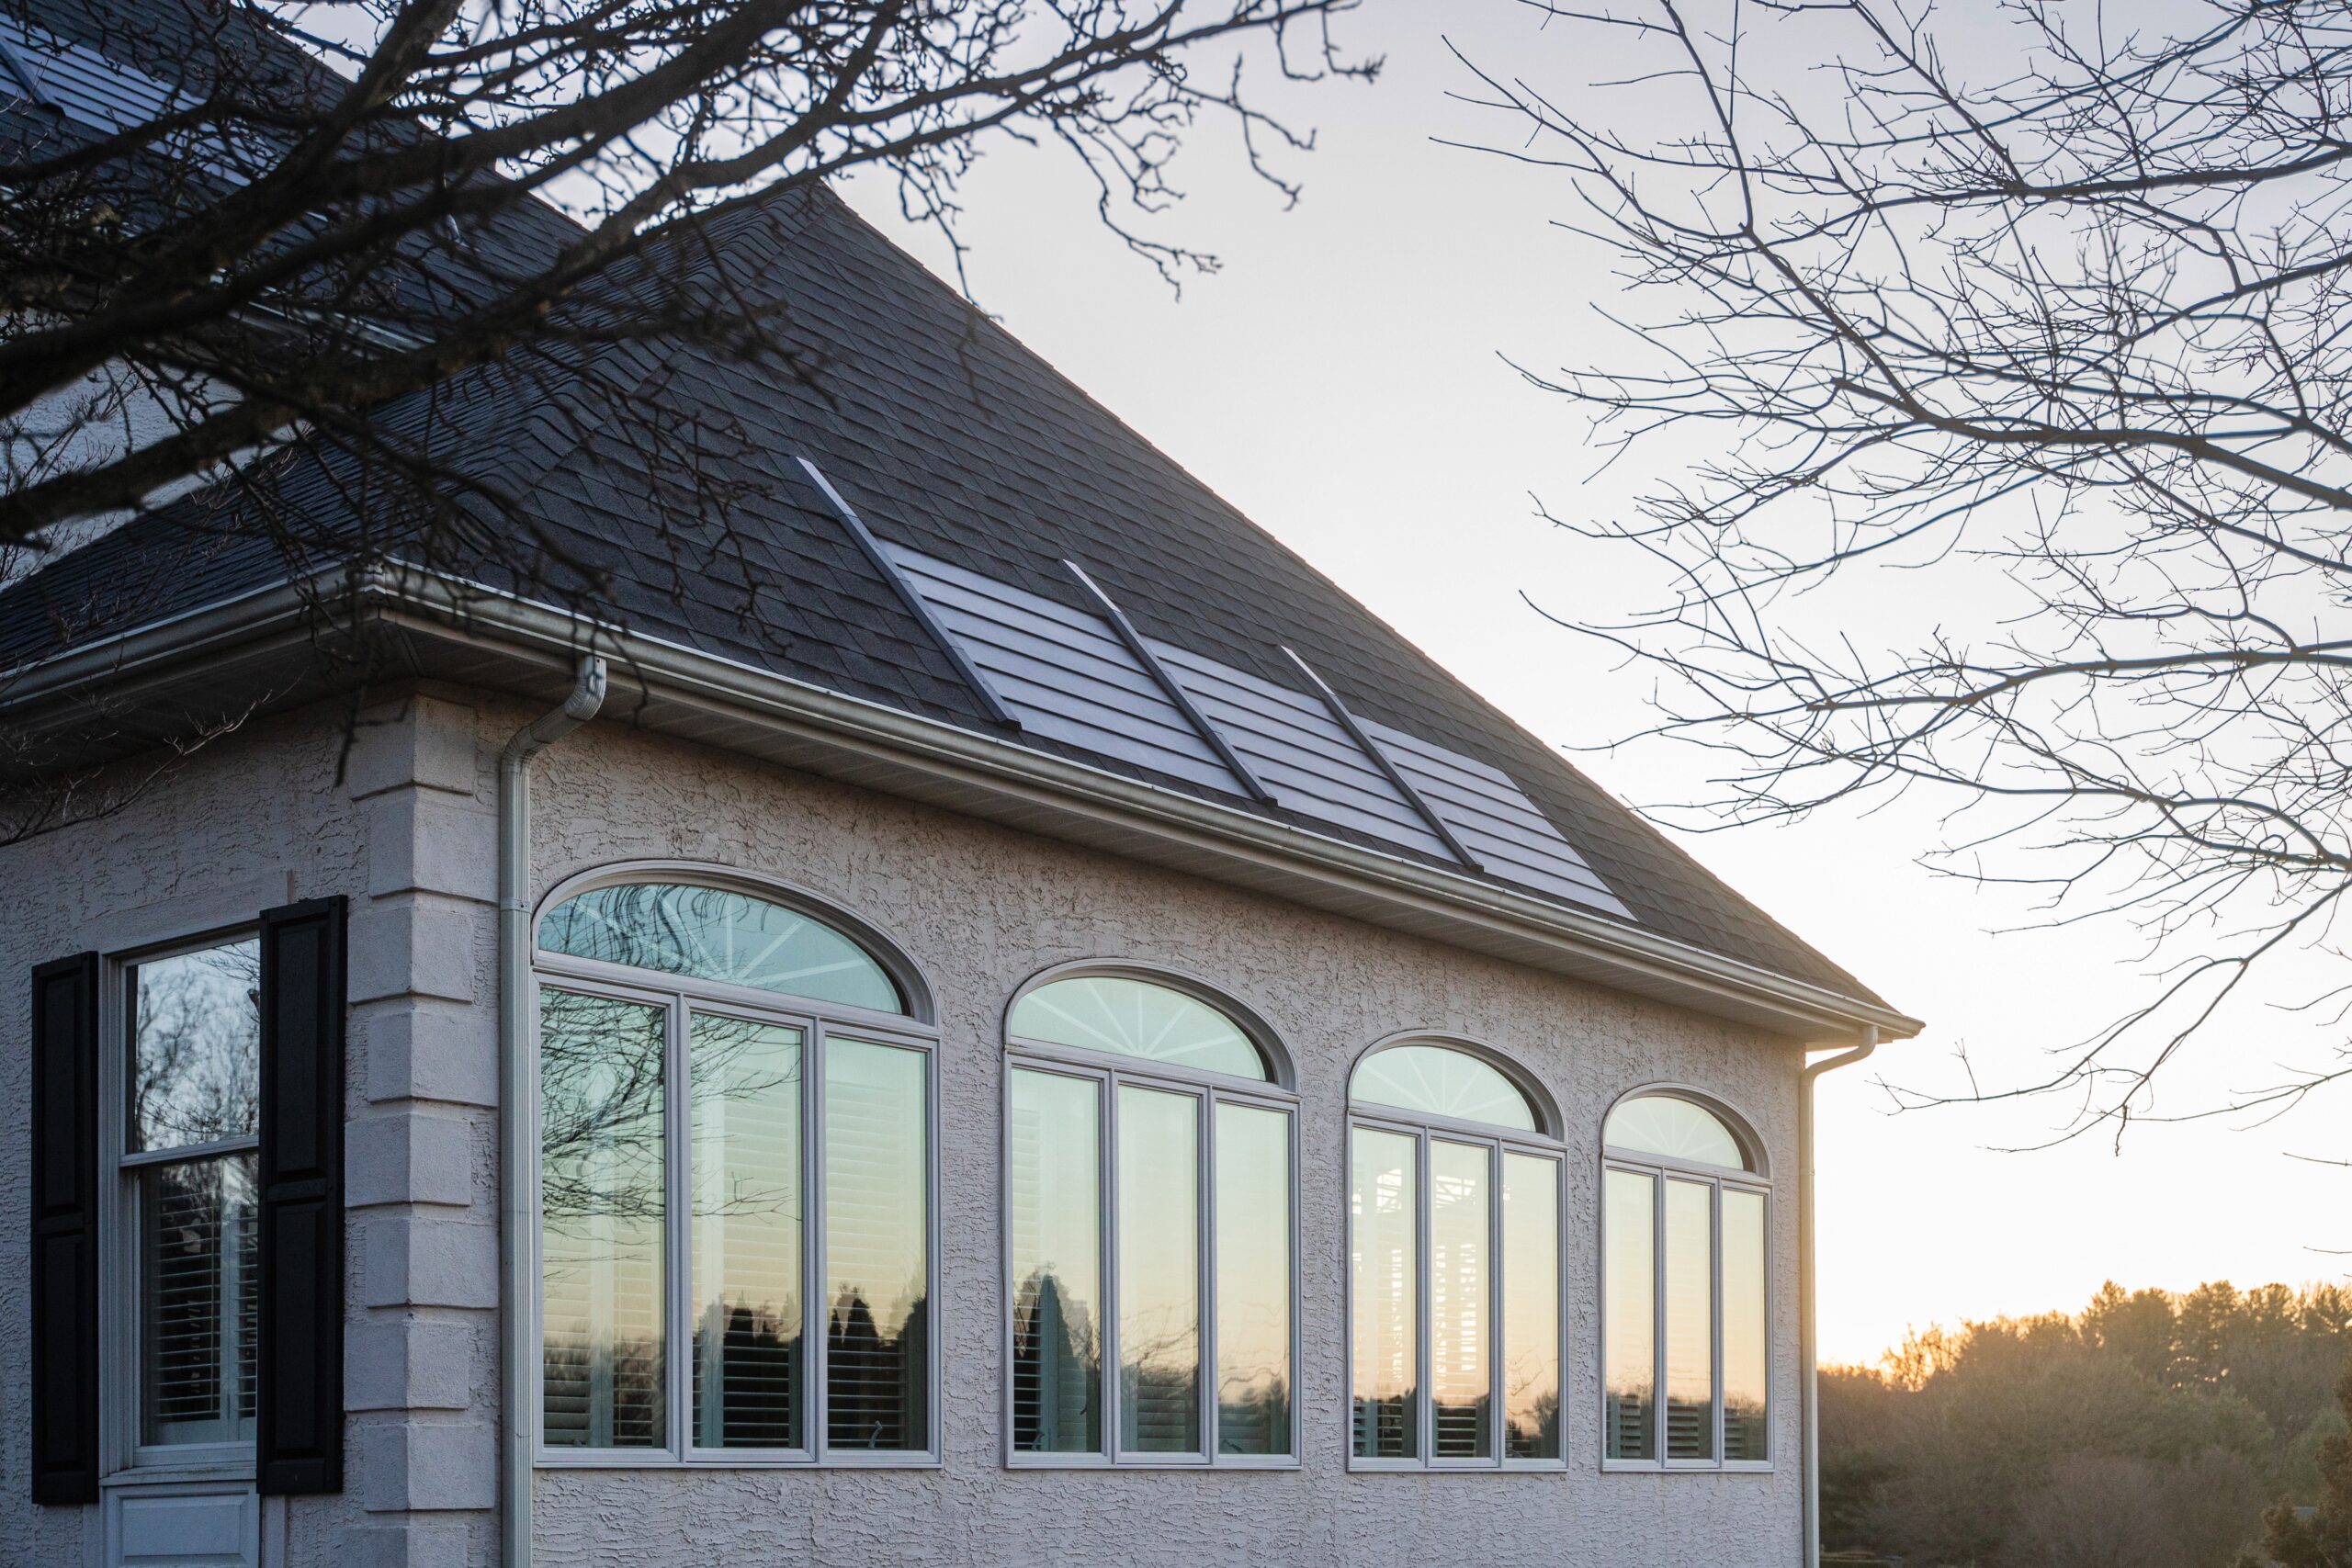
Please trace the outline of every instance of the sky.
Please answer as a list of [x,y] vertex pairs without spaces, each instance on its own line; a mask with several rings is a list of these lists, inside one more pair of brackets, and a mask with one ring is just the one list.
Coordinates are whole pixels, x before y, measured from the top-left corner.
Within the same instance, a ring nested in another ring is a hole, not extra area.
[[[1305,187],[1295,209],[1250,176],[1230,131],[1208,130],[1186,150],[1175,175],[1187,197],[1151,231],[1217,253],[1224,266],[1176,294],[1104,231],[1067,158],[1001,144],[964,186],[970,290],[1011,331],[1227,499],[1304,557],[1621,798],[1656,807],[1704,792],[1705,758],[1676,748],[1592,750],[1643,726],[1650,683],[1532,607],[1591,615],[1632,606],[1645,588],[1618,561],[1536,517],[1536,496],[1561,516],[1605,514],[1634,487],[1704,455],[1657,447],[1600,477],[1581,417],[1513,370],[1592,364],[1606,351],[1603,310],[1628,308],[1605,260],[1561,226],[1575,206],[1556,174],[1442,143],[1490,138],[1499,127],[1455,96],[1474,85],[1452,51],[1539,84],[1577,85],[1594,73],[1577,36],[1514,0],[1372,0],[1340,27],[1343,42],[1387,62],[1377,85],[1336,85],[1274,96],[1317,137],[1313,154],[1278,160]],[[1819,1096],[1820,1330],[1825,1359],[1871,1362],[1912,1325],[2078,1307],[2109,1278],[2133,1288],[2342,1279],[2352,1243],[2352,1173],[2290,1156],[2347,1156],[2343,1095],[2259,1128],[2207,1121],[2012,1154],[2066,1127],[2068,1107],[2043,1101],[1892,1114],[1882,1077],[1911,1087],[1957,1088],[1964,1047],[1982,1083],[2018,1081],[2146,993],[2136,936],[2118,925],[2024,931],[2036,914],[2018,897],[1932,874],[1917,858],[1940,829],[1925,802],[1870,815],[1830,809],[1795,825],[1678,836],[1702,862],[1929,1029],[1824,1082]],[[2310,1015],[2252,1009],[2196,1045],[2162,1089],[2164,1110],[2186,1110],[2333,1048]],[[953,266],[942,241],[897,219],[894,192],[870,175],[847,187],[852,202],[938,270]]]

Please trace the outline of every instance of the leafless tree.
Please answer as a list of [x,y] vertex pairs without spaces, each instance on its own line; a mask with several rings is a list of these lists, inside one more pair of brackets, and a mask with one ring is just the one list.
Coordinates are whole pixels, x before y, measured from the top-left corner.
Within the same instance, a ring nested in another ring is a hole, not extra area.
[[[1924,0],[1632,0],[1606,9],[1534,0],[1567,68],[1544,81],[1469,62],[1473,97],[1510,125],[1485,148],[1544,170],[1577,231],[1613,250],[1625,288],[1597,367],[1528,375],[1591,413],[1607,453],[1662,452],[1657,479],[1623,517],[1555,520],[1640,556],[1665,588],[1645,614],[1566,616],[1658,672],[1662,735],[1712,748],[1723,773],[1690,821],[1721,827],[1922,790],[1949,798],[1943,868],[2042,890],[2055,921],[2122,917],[2143,928],[2161,979],[2142,1004],[2030,1079],[1970,1094],[2080,1093],[2075,1134],[2152,1116],[2154,1076],[2280,950],[2324,943],[2352,878],[2352,13],[2332,0],[2012,0],[1938,9]],[[2167,1113],[2285,1107],[2352,1073],[2350,1056],[2270,1077],[2231,1100]]]
[[[894,182],[905,215],[957,236],[960,184],[989,146],[1017,141],[1065,150],[1105,225],[1171,281],[1216,264],[1167,232],[1173,159],[1192,135],[1217,119],[1237,130],[1249,164],[1285,197],[1295,193],[1277,158],[1312,141],[1258,104],[1262,80],[1370,79],[1378,63],[1344,54],[1329,24],[1352,0],[0,0],[0,584],[122,517],[197,489],[193,527],[267,538],[298,568],[398,557],[569,601],[591,577],[459,434],[485,405],[535,407],[559,425],[628,447],[658,482],[639,499],[649,548],[688,536],[705,554],[729,491],[711,457],[737,437],[723,409],[684,420],[644,414],[672,349],[685,344],[821,383],[824,368],[789,346],[794,299],[722,253],[814,186],[865,169]],[[39,757],[0,734],[0,777],[47,782],[0,817],[0,842],[129,797],[90,776],[62,791]],[[132,73],[92,107],[43,89],[72,78],[92,51]],[[358,522],[323,538],[288,475]]]

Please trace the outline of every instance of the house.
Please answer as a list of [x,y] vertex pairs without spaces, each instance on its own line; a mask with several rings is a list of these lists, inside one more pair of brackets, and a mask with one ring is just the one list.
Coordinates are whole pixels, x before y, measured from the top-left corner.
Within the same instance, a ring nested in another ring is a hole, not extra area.
[[[1918,1026],[1738,897],[961,300],[820,190],[716,236],[725,263],[788,298],[814,379],[681,349],[648,378],[640,419],[723,407],[743,424],[723,544],[631,526],[654,473],[626,429],[573,435],[510,400],[480,398],[471,439],[588,578],[563,602],[377,553],[351,567],[338,490],[288,471],[304,551],[213,528],[198,497],[130,519],[0,592],[0,726],[60,738],[97,709],[131,761],[225,715],[239,719],[100,817],[0,849],[0,958],[26,989],[0,1069],[0,1203],[27,1249],[0,1289],[0,1557],[12,1563],[326,1565],[1120,1562],[1791,1564],[1806,1560],[1808,1050],[1855,1052]],[[17,35],[37,73],[57,40]]]

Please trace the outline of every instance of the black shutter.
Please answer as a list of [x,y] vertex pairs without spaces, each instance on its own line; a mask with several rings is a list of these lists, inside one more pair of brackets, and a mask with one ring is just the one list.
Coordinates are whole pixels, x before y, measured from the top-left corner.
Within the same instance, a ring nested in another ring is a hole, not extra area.
[[98,1501],[97,1180],[97,953],[87,953],[35,967],[32,992],[30,1223],[32,1495],[37,1504],[74,1505]]
[[343,1411],[344,1146],[345,900],[338,896],[264,911],[260,937],[259,1359],[257,1375],[257,1479],[264,1495],[334,1493],[342,1489]]

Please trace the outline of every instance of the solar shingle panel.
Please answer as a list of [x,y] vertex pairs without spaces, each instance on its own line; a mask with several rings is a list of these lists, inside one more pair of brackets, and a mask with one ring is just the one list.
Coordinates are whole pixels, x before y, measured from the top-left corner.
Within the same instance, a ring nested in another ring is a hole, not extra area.
[[1243,785],[1103,618],[886,542],[884,547],[1026,730],[1221,792],[1245,796]]
[[1501,879],[1630,919],[1630,912],[1512,779],[1493,767],[1385,725],[1366,721],[1365,729],[1435,808],[1488,873]]

